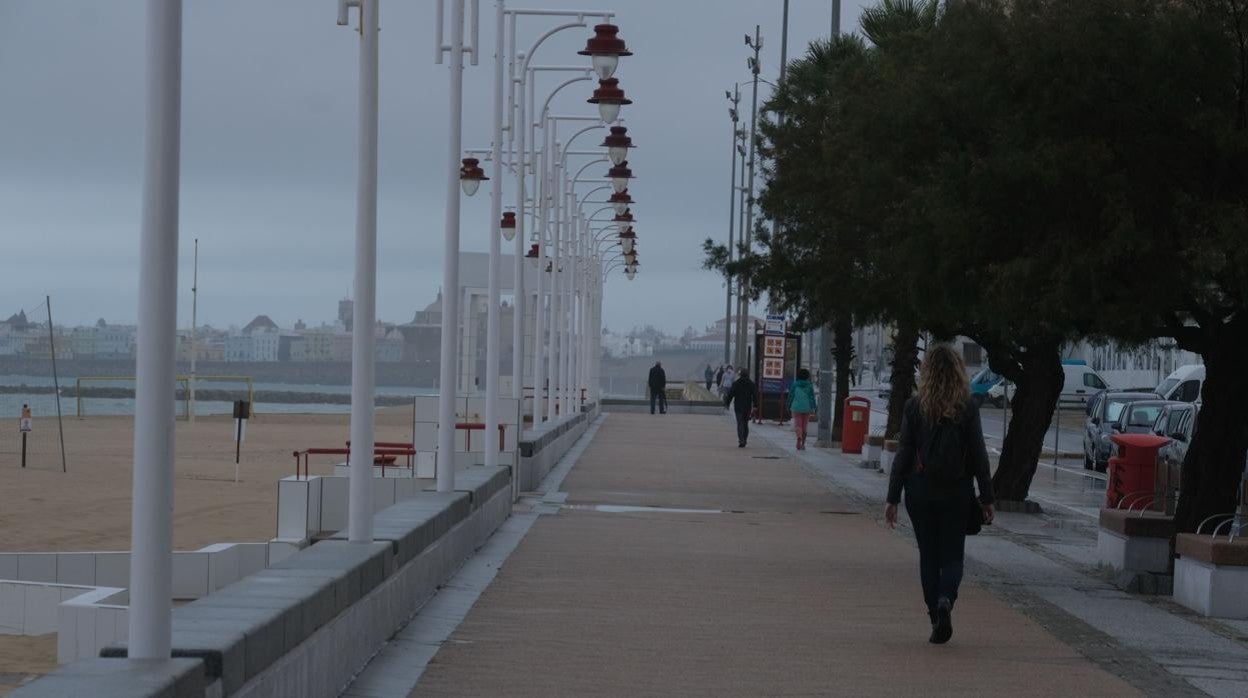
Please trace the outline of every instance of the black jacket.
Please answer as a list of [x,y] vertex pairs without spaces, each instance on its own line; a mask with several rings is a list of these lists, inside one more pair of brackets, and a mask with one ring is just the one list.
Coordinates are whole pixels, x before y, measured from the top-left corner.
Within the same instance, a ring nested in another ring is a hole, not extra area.
[[[965,477],[943,488],[931,487],[931,496],[954,495],[965,489],[970,489],[972,480],[978,483],[980,503],[991,504],[994,500],[988,458],[978,409],[969,402],[955,422],[961,430],[962,442],[965,446]],[[913,474],[917,466],[919,448],[928,435],[928,422],[921,414],[918,398],[910,398],[906,405],[901,428],[899,449],[892,463],[887,498],[887,502],[895,504],[900,502],[902,491],[908,478]]]
[[659,393],[665,390],[666,386],[666,375],[664,369],[659,366],[655,366],[650,369],[648,380],[648,386],[652,393]]
[[738,414],[749,414],[756,402],[756,387],[753,381],[748,378],[736,378],[725,397],[725,407],[735,403],[734,408]]

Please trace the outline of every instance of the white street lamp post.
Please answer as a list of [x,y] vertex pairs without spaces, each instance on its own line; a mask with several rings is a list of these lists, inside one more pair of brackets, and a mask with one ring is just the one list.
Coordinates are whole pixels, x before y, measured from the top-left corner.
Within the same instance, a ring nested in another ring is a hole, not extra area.
[[371,542],[373,535],[373,488],[375,375],[374,369],[376,274],[377,165],[378,149],[378,68],[379,0],[339,0],[338,24],[348,24],[348,7],[357,7],[360,20],[359,104],[356,243],[352,324],[352,406],[350,424],[348,539],[353,542]]
[[172,538],[174,446],[174,393],[179,192],[182,0],[149,0],[147,10],[147,77],[143,214],[140,243],[139,312],[132,496],[132,553],[130,562],[129,657],[137,659],[168,659],[171,654]]

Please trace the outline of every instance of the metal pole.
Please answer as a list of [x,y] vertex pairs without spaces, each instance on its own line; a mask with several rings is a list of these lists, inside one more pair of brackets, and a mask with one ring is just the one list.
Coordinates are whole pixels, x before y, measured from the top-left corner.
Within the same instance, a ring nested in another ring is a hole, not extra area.
[[140,241],[139,293],[132,501],[128,656],[133,659],[163,659],[171,657],[173,468],[175,458],[173,420],[175,382],[177,263],[179,194],[182,0],[149,0],[147,8],[147,77],[143,214]]
[[192,301],[192,319],[190,349],[190,374],[188,384],[188,423],[194,424],[195,418],[195,401],[197,350],[197,287],[198,251],[198,239],[194,238]]
[[55,401],[57,412],[58,429],[63,473],[67,472],[67,468],[64,443],[63,420],[60,398],[59,378],[57,370],[56,354],[52,315],[50,305],[50,295],[45,297],[45,304],[48,318],[49,336],[49,344],[51,359],[51,363],[54,381]]
[[[513,252],[513,264],[512,397],[518,401],[523,400],[524,366],[525,320],[527,300],[524,271],[525,217],[525,175],[526,161],[523,123],[521,124],[519,145],[515,148],[513,165],[516,171],[517,186],[516,203],[517,224]],[[516,138],[515,115],[516,105],[512,99],[508,102],[508,144],[510,150]],[[514,90],[514,73],[509,69],[509,87],[508,94],[514,96],[518,92],[523,96],[523,90]],[[515,44],[515,19],[510,24],[513,52]],[[521,415],[516,428],[522,432],[523,419]],[[520,111],[523,117],[523,107]]]
[[[732,98],[733,107],[730,112],[732,119],[730,197],[728,243],[728,260],[732,261],[735,241],[734,234],[736,212],[735,207],[737,196],[736,188],[737,172],[737,136],[739,117],[738,109],[740,98],[739,83],[735,83]],[[729,364],[731,357],[733,276],[726,273],[726,303],[724,353],[723,364]]]
[[438,453],[436,462],[437,492],[454,492],[456,419],[455,408],[458,358],[457,352],[459,288],[458,269],[459,248],[460,184],[458,180],[459,158],[462,145],[462,127],[465,9],[465,0],[451,0],[453,7],[451,25],[449,120],[448,157],[445,174],[447,187],[443,279],[443,301],[441,323]]
[[[557,361],[559,352],[561,297],[561,242],[559,218],[558,173],[558,144],[554,142],[558,122],[548,120],[545,130],[546,149],[548,153],[547,162],[550,171],[544,175],[549,184],[543,194],[547,208],[547,219],[551,225],[552,245],[550,311],[550,322],[548,346],[548,371],[550,388],[548,392],[547,409],[547,418],[552,421],[556,420],[560,383],[560,378]],[[555,211],[549,210],[553,204]]]
[[[748,191],[746,215],[746,226],[743,232],[744,248],[748,251],[752,243],[752,233],[755,203],[754,192],[755,184],[756,142],[758,107],[758,87],[760,68],[759,58],[763,44],[760,27],[756,25],[755,37],[752,46],[754,50],[754,59],[752,63],[753,83],[752,106],[748,169]],[[748,327],[749,280],[744,278],[740,282],[740,303],[742,316],[739,320],[740,334],[738,338],[739,346],[739,361],[748,361],[748,342],[751,338]]]
[[357,213],[355,247],[354,303],[352,318],[352,404],[350,426],[348,537],[351,542],[371,542],[373,538],[373,513],[374,410],[375,396],[374,337],[377,253],[376,232],[377,211],[379,0],[361,0],[359,4],[360,33]]
[[841,32],[841,27],[842,5],[841,0],[831,0],[832,13],[831,22],[831,36],[835,39]]
[[486,433],[484,458],[486,466],[496,467],[499,460],[499,446],[494,436],[498,430],[499,419],[498,412],[500,367],[500,298],[499,279],[501,260],[502,171],[502,139],[504,84],[504,33],[505,23],[504,0],[495,0],[497,41],[495,54],[494,117],[492,160],[491,221],[489,247],[489,262],[486,352],[486,397],[485,420]]
[[[543,395],[546,380],[545,333],[545,323],[546,309],[545,290],[546,274],[545,267],[547,251],[545,223],[547,207],[546,197],[548,186],[544,170],[547,158],[544,143],[540,167],[535,168],[537,204],[539,215],[535,228],[536,240],[538,245],[537,252],[536,289],[534,309],[535,318],[533,360],[534,391],[533,406],[533,423],[534,429],[542,424],[544,412]],[[521,132],[528,131],[533,118],[525,116]],[[534,80],[531,73],[526,76],[529,81]],[[524,116],[523,105],[521,111]]]

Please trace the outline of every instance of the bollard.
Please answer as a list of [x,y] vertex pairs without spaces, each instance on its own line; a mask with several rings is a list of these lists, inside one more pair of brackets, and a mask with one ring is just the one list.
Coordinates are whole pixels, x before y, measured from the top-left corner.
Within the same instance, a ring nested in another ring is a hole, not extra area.
[[867,442],[867,455],[864,463],[864,467],[877,470],[882,470],[882,464],[881,459],[884,442],[884,437],[881,435],[873,435],[868,437]]

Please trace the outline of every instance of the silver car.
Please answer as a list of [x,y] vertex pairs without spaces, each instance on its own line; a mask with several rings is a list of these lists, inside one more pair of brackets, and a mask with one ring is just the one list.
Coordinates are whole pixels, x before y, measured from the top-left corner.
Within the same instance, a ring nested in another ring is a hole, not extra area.
[[1134,402],[1145,400],[1158,400],[1156,393],[1138,392],[1115,392],[1101,391],[1088,400],[1083,443],[1085,458],[1085,468],[1105,472],[1108,467],[1108,461],[1112,453],[1112,443],[1110,439],[1127,406]]

